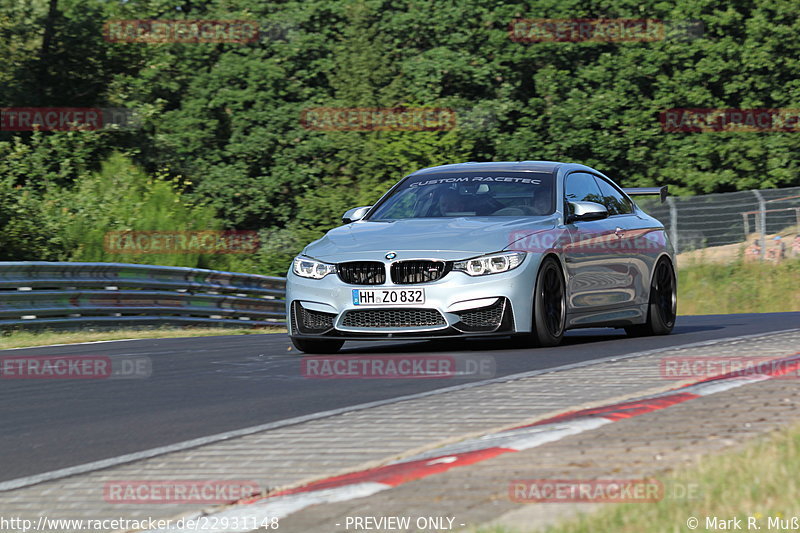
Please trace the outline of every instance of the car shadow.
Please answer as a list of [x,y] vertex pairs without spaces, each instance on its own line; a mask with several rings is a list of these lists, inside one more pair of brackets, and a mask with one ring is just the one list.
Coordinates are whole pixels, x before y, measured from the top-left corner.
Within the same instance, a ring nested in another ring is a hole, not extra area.
[[[434,352],[448,351],[471,352],[478,352],[512,350],[519,350],[520,346],[511,339],[503,337],[485,337],[481,338],[461,339],[452,338],[446,339],[411,341],[348,342],[340,353],[344,355],[350,354],[354,355],[367,353],[375,355],[386,354]],[[572,346],[616,340],[631,339],[622,329],[608,328],[590,328],[567,331],[560,346]],[[724,329],[724,326],[677,326],[668,337],[675,337],[707,331]]]

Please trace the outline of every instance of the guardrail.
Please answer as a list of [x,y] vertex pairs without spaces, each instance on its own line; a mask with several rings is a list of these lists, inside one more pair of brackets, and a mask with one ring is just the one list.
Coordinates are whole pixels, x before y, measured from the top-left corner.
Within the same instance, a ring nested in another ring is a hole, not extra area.
[[285,324],[285,278],[191,268],[113,263],[30,262],[0,262],[0,329],[79,328],[83,327],[164,325],[225,326],[242,328],[281,325]]

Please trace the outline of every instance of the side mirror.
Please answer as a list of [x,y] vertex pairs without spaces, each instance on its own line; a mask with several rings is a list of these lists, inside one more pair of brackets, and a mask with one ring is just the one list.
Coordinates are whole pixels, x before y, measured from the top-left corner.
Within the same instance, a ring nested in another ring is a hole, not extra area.
[[600,204],[593,202],[569,202],[569,207],[571,212],[567,215],[566,220],[567,223],[605,219],[609,216],[607,208]]
[[360,220],[365,216],[372,206],[364,206],[362,207],[353,208],[345,212],[342,218],[342,222],[346,224]]

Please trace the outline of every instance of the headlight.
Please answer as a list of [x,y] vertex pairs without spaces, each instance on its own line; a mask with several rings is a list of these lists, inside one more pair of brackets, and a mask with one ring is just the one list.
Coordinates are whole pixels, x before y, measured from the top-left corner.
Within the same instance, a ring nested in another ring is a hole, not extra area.
[[324,278],[327,274],[332,274],[336,272],[336,265],[325,263],[311,259],[311,258],[299,256],[295,258],[293,262],[293,272],[297,275],[305,278],[320,279]]
[[504,272],[511,270],[522,264],[526,254],[525,252],[509,252],[488,255],[456,262],[453,265],[453,270],[464,272],[471,276],[479,276]]

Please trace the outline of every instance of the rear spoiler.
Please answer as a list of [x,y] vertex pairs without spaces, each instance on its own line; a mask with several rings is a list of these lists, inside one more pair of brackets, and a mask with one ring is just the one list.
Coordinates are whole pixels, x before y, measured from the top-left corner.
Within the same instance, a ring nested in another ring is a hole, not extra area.
[[662,204],[665,201],[668,195],[668,186],[663,186],[661,187],[645,187],[627,188],[623,188],[623,191],[630,196],[656,195],[660,196],[661,202]]

